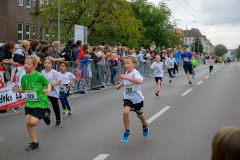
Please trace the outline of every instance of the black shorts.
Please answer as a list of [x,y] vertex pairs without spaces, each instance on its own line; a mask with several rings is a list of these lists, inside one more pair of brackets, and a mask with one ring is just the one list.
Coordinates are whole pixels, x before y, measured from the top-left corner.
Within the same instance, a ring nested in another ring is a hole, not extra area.
[[139,103],[135,104],[134,105],[132,101],[128,99],[124,99],[123,102],[124,100],[124,107],[128,106],[132,108],[131,111],[133,111],[137,113],[138,114],[142,114],[143,113],[142,109],[143,105],[143,101]]
[[189,74],[192,74],[192,64],[188,64],[190,65],[183,65],[184,70],[187,75],[187,72],[189,72]]
[[47,109],[37,108],[33,108],[25,107],[25,115],[31,114],[31,116],[33,116],[39,119],[39,120],[44,118],[46,110]]
[[162,83],[162,77],[155,77],[156,84],[157,82],[158,84],[158,81],[159,79]]

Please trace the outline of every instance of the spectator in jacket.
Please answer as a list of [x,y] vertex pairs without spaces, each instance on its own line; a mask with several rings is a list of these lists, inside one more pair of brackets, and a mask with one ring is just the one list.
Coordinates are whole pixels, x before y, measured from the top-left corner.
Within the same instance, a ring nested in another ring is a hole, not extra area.
[[78,51],[81,49],[82,43],[82,41],[80,40],[78,40],[76,41],[77,49],[75,49],[75,57],[76,59],[78,55]]
[[50,48],[49,50],[49,47],[47,45],[43,45],[45,46],[42,46],[41,51],[37,53],[37,55],[40,59],[40,63],[38,64],[44,64],[44,59],[48,56]]
[[82,50],[81,48],[78,52],[78,55],[77,60],[81,60],[82,57],[83,59],[83,57],[86,53],[87,49],[88,51],[89,45],[88,43],[85,43],[82,48]]
[[[75,61],[76,60],[75,55],[75,53],[74,52],[77,47],[78,46],[74,43],[71,43],[69,46],[65,47],[63,51],[61,52],[60,56],[65,58],[65,61]],[[64,55],[61,54],[64,53]]]
[[12,56],[12,52],[14,51],[15,45],[13,42],[9,41],[7,44],[0,47],[0,63],[5,64],[10,64],[15,65],[17,64],[13,61]]
[[[60,62],[66,60],[64,58],[60,58],[60,56],[58,52],[58,51],[60,48],[60,42],[59,41],[55,41],[51,44],[53,45],[49,48],[49,51],[48,56],[54,57],[53,58],[55,62]],[[63,56],[67,53],[62,53]]]
[[16,62],[22,64],[25,62],[25,59],[27,55],[27,51],[29,50],[30,46],[30,42],[26,40],[23,40],[20,46],[21,47],[16,47],[16,48],[13,59],[15,63]]
[[34,40],[32,41],[31,41],[30,45],[30,49],[28,51],[28,55],[31,55],[36,56],[37,55],[37,51],[39,47],[39,41],[38,40]]

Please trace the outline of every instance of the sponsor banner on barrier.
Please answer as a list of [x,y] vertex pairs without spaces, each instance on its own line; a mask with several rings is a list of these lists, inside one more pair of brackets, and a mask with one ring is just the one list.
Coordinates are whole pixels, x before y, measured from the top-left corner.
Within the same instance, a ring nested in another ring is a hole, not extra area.
[[[11,81],[5,82],[4,79],[4,75],[5,71],[2,65],[0,65],[0,110],[14,108],[19,106],[24,105],[25,101],[25,94],[23,93],[13,93],[12,91],[12,87],[15,85],[17,85],[19,89],[21,85],[21,77],[26,73],[24,69],[23,64],[18,64],[17,69],[17,71],[15,75],[13,73],[11,76]],[[13,68],[12,66],[12,72],[14,69]]]

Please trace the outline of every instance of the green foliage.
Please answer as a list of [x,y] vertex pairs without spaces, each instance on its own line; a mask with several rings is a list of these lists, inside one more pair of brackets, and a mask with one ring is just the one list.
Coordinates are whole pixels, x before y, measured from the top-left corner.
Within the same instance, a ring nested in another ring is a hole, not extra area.
[[149,48],[152,41],[156,41],[155,42],[157,46],[164,45],[167,47],[172,47],[173,45],[173,26],[170,22],[169,19],[171,15],[171,12],[164,2],[160,5],[160,9],[157,8],[154,4],[146,2],[148,1],[146,0],[132,0],[131,3],[131,7],[134,12],[135,17],[140,21],[141,21],[145,30],[145,32],[141,32],[142,38],[140,42],[141,46],[146,47],[144,48]]
[[196,42],[192,43],[191,47],[191,51],[195,52],[196,54],[198,52],[203,53],[203,47],[202,43],[201,38],[199,40],[199,50],[198,47],[198,39],[199,37],[197,36],[195,37],[195,41]]
[[240,57],[240,44],[239,46],[236,50],[236,55],[239,59]]
[[215,48],[215,54],[218,56],[222,56],[228,52],[227,48],[223,45],[222,44],[218,44]]
[[[175,45],[179,45],[183,43],[180,39],[178,35],[173,33],[173,29],[174,25],[171,24],[169,20],[171,15],[170,9],[162,2],[158,9],[153,3],[148,3],[147,0],[132,0],[132,2],[124,0],[72,0],[60,0],[60,15],[61,31],[60,35],[62,44],[69,39],[73,39],[74,29],[74,24],[80,25],[88,27],[88,43],[91,45],[98,45],[103,41],[112,46],[120,42],[124,46],[139,48],[142,46],[149,48],[152,41],[155,41],[157,46],[164,45],[167,47],[172,47]],[[58,27],[58,0],[49,0],[47,6],[41,8],[40,21],[44,29],[49,31],[49,35],[48,39],[51,41],[58,39],[57,35]],[[32,24],[35,20],[35,14],[32,12]]]

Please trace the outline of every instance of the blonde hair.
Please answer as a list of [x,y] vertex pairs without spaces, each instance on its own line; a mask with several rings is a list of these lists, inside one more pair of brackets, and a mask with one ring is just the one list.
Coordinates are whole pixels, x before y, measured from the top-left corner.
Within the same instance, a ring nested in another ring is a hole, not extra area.
[[28,55],[25,59],[26,60],[27,59],[31,59],[32,61],[33,66],[37,66],[40,60],[41,59],[37,56]]
[[26,40],[24,40],[22,41],[20,46],[24,48],[25,52],[27,52],[26,47],[30,45],[30,42]]
[[44,63],[47,59],[48,60],[53,64],[51,65],[54,65],[54,61],[53,57],[49,56],[48,56],[44,59]]
[[132,60],[133,63],[137,64],[137,58],[135,56],[129,55],[125,57],[125,59],[129,59]]
[[220,129],[215,135],[212,144],[212,160],[235,160],[240,159],[240,129],[235,127],[227,127]]
[[145,54],[146,53],[146,49],[142,49],[142,53]]
[[52,45],[54,48],[58,46],[60,46],[60,42],[58,41],[54,41],[52,44]]
[[112,52],[115,53],[117,53],[117,48],[113,48]]
[[161,60],[161,57],[158,53],[155,57],[159,56]]

